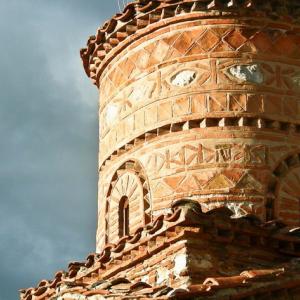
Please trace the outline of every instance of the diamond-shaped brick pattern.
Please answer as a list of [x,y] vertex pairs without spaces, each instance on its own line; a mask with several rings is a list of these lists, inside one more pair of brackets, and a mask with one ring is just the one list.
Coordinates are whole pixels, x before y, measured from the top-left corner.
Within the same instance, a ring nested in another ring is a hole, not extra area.
[[200,44],[197,43],[199,42],[194,42],[188,50],[187,49],[186,55],[195,55],[199,54],[204,53],[204,51]]
[[[265,20],[253,10],[253,18],[230,18],[229,13],[237,1],[232,1],[231,7],[218,17],[213,10],[210,18],[200,17],[198,8],[209,1],[199,0],[193,8],[193,21],[184,10],[178,10],[174,16],[170,16],[157,27],[149,24],[142,29],[141,25],[146,19],[144,12],[140,12],[141,22],[127,26],[131,32],[124,32],[124,37],[111,52],[101,51],[93,67],[93,73],[103,61],[97,75],[101,73],[100,146],[99,156],[101,177],[99,199],[102,206],[103,201],[112,202],[107,192],[116,184],[115,172],[123,163],[128,161],[141,162],[145,175],[142,187],[148,181],[150,192],[142,200],[144,215],[155,218],[158,211],[166,210],[178,199],[196,199],[206,208],[228,205],[238,214],[254,213],[261,217],[266,215],[265,202],[266,194],[276,200],[276,193],[282,196],[282,206],[278,217],[287,218],[290,209],[296,210],[299,204],[299,192],[295,201],[287,203],[286,193],[292,196],[294,190],[299,190],[300,177],[296,180],[297,173],[290,177],[284,189],[277,189],[275,180],[271,182],[272,187],[268,188],[269,180],[280,168],[284,173],[294,160],[299,162],[300,144],[300,78],[300,31],[297,24],[290,24],[288,19]],[[117,233],[114,221],[103,213],[100,218],[112,222],[110,235]],[[284,165],[279,165],[281,159],[291,152],[296,153],[292,160],[288,159]],[[211,1],[211,9],[218,7],[222,1]],[[184,9],[192,7],[190,1],[183,1]],[[106,232],[100,229],[98,238],[100,242]],[[165,9],[161,13],[167,16],[170,11]],[[99,223],[99,227],[108,227],[108,224]],[[107,52],[106,60],[99,60]],[[256,1],[247,1],[248,6]],[[140,29],[134,35],[135,27]],[[151,6],[161,1],[153,1]],[[170,0],[169,5],[177,3]],[[118,40],[112,39],[116,46]],[[290,185],[296,186],[288,191]],[[132,224],[132,231],[137,228]]]
[[250,37],[252,37],[259,31],[255,28],[251,28],[245,27],[247,28],[240,28],[238,29],[239,31],[242,35],[243,36],[248,40],[252,38]]
[[161,62],[161,56],[159,55],[162,51],[164,46],[160,45],[159,46],[159,51],[156,50],[158,50],[158,46],[155,45],[155,44],[151,44],[144,48],[145,51],[149,53],[150,56],[148,60],[146,68],[148,68]]
[[122,62],[121,63],[119,66],[120,69],[124,71],[123,72],[128,76],[128,79],[131,75],[133,71],[136,67],[136,65],[128,58]]
[[215,48],[214,46],[213,52],[226,52],[234,50],[228,43],[219,43]]
[[228,43],[232,48],[233,49],[235,50],[241,47],[247,40],[248,39],[244,36],[243,36],[239,30],[235,29],[226,36],[224,37],[224,41]]
[[172,47],[170,47],[167,54],[165,58],[165,60],[172,60],[182,56],[182,54],[176,49]]
[[155,46],[149,58],[148,64],[149,66],[154,65],[155,65],[156,62],[162,62],[168,54],[170,47],[165,41],[161,40]]
[[274,42],[274,45],[278,51],[278,52],[282,54],[289,55],[293,53],[296,49],[296,47],[297,47],[292,38],[286,35],[284,35],[280,37]]
[[150,57],[150,53],[144,50],[142,50],[138,53],[140,54],[134,59],[137,69],[138,68],[141,70],[146,69],[148,65],[148,62]]
[[180,52],[183,56],[186,53],[191,44],[194,40],[192,36],[187,32],[185,32],[180,35],[180,37],[174,42],[175,43],[171,46]]
[[118,87],[119,86],[123,84],[125,81],[126,83],[127,77],[126,72],[124,73],[119,67],[118,69],[117,67],[116,72],[113,78],[114,85]]
[[206,32],[206,29],[200,28],[202,29],[198,29],[191,31],[188,32],[188,33],[193,39],[193,41],[197,41],[203,34],[204,33]]
[[144,48],[134,52],[128,57],[123,60],[108,72],[112,82],[105,84],[106,88],[106,92],[102,92],[102,99],[107,99],[114,93],[117,87],[134,78],[152,67],[161,63],[189,56],[204,55],[211,52],[218,53],[228,53],[232,51],[242,53],[265,53],[269,52],[273,55],[280,56],[289,55],[291,58],[300,59],[300,38],[294,34],[284,32],[277,30],[264,29],[258,30],[254,28],[233,28],[230,26],[217,28],[205,27],[196,28],[182,32],[170,32],[165,35],[159,40],[147,44]]
[[253,43],[259,51],[265,52],[269,50],[273,45],[273,43],[270,37],[267,33],[262,32],[258,32],[256,35],[251,38],[251,42],[253,42]]
[[212,30],[208,29],[200,38],[197,42],[200,46],[205,52],[212,50],[220,41],[220,37]]
[[211,30],[215,33],[221,38],[227,35],[228,33],[228,32],[232,31],[231,27],[230,29],[227,27],[215,27],[212,29]]

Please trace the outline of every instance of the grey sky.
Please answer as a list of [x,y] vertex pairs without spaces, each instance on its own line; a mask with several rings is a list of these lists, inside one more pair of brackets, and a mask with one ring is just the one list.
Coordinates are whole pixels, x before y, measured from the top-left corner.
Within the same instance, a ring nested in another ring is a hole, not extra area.
[[18,288],[34,286],[43,278],[51,279],[55,272],[66,267],[68,262],[74,260],[82,260],[95,249],[97,175],[97,91],[86,76],[81,65],[79,49],[84,46],[89,35],[94,34],[98,26],[117,11],[116,0],[0,0],[0,77],[0,251],[0,300],[18,300]]

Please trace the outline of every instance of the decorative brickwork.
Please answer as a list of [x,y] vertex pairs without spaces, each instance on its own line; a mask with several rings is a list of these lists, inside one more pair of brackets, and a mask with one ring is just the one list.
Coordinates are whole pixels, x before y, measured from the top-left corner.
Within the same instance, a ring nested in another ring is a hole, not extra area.
[[122,223],[119,219],[120,200],[124,197],[128,198],[129,210],[129,228],[128,235],[133,234],[139,226],[143,226],[151,222],[151,200],[148,181],[140,164],[136,161],[127,161],[117,170],[112,180],[106,197],[107,201],[105,204],[105,215],[106,225],[104,229],[105,231],[105,243],[111,242],[112,243],[117,242],[118,239],[124,237],[119,234]]
[[300,197],[299,193],[300,179],[300,153],[297,152],[291,155],[290,155],[279,163],[277,167],[273,173],[272,179],[269,188],[269,212],[268,219],[281,219],[285,220],[288,225],[296,227],[300,225]]
[[[287,19],[283,8],[267,17],[267,5],[253,7],[254,2],[245,1],[244,9],[237,16],[234,1],[221,1],[210,6],[204,1],[190,1],[183,3],[179,1],[150,1],[147,5],[143,2],[128,5],[125,11],[126,25],[121,26],[118,18],[98,32],[96,40],[90,40],[88,48],[81,52],[90,76],[100,88],[100,139],[99,224],[97,242],[99,252],[107,242],[114,241],[105,238],[105,220],[108,216],[105,209],[110,203],[110,187],[113,180],[112,176],[125,161],[132,160],[138,161],[147,177],[149,201],[154,216],[170,208],[173,201],[184,198],[197,200],[205,210],[227,205],[238,216],[253,212],[265,221],[276,216],[291,225],[298,225],[300,201],[294,198],[293,207],[299,207],[293,213],[280,204],[282,196],[269,196],[268,190],[274,179],[272,174],[283,157],[300,151],[300,106],[299,97],[300,51],[300,31],[296,19]],[[121,36],[122,32],[124,38],[108,47],[108,43],[112,43],[114,36]],[[298,5],[291,0],[285,8],[290,11]],[[293,171],[285,180],[293,180]],[[102,46],[106,49],[105,55],[99,50]],[[277,187],[279,195],[285,187]]]
[[49,300],[152,299],[299,299],[300,291],[299,263],[300,249],[300,5],[298,0],[268,0],[264,1],[244,0],[138,0],[127,5],[124,12],[113,17],[89,39],[87,47],[81,51],[85,71],[100,91],[99,203],[96,253],[90,255],[85,262],[71,263],[67,272],[58,273],[53,281],[42,281],[37,288],[21,291],[21,300]]

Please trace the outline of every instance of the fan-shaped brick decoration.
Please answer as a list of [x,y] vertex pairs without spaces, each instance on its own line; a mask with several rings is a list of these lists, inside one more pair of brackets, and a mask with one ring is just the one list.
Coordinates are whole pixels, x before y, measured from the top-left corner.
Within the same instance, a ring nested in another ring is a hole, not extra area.
[[106,242],[114,243],[121,237],[119,233],[121,226],[119,212],[120,206],[120,202],[123,197],[127,197],[129,204],[129,234],[133,234],[138,227],[148,224],[151,220],[151,204],[149,186],[146,177],[140,164],[136,161],[128,161],[122,165],[114,175],[108,191],[106,202]]
[[273,173],[271,181],[269,187],[269,212],[268,219],[271,220],[275,218],[281,220],[286,224],[292,227],[300,226],[300,154],[295,153],[282,160],[277,167]]

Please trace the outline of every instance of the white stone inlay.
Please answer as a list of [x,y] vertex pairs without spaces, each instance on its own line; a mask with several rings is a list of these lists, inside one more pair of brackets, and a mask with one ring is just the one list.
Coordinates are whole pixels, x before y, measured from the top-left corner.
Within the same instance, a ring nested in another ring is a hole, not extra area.
[[264,82],[264,77],[262,72],[258,64],[253,64],[251,65],[238,65],[234,66],[229,69],[229,74],[239,80],[243,82],[248,82],[260,84]]
[[195,80],[196,76],[196,71],[190,70],[183,70],[185,71],[181,71],[175,75],[171,78],[171,84],[175,86],[182,87],[186,86],[190,84]]

